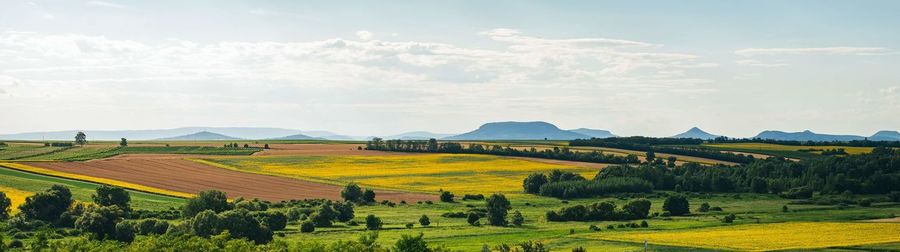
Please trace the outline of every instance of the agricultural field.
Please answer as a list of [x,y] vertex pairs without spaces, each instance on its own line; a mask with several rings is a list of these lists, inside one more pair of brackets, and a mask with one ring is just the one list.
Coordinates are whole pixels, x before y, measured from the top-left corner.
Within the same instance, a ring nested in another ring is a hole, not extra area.
[[873,147],[834,146],[802,146],[784,145],[764,143],[721,143],[717,144],[703,144],[702,146],[719,150],[741,152],[755,154],[757,153],[772,156],[780,156],[799,159],[819,156],[822,150],[831,149],[843,149],[849,154],[858,154],[871,152]]
[[529,174],[536,172],[545,172],[556,169],[576,172],[586,177],[592,177],[597,173],[597,169],[557,164],[551,164],[519,159],[486,155],[454,154],[423,154],[419,155],[384,156],[286,156],[246,157],[223,157],[192,159],[199,162],[237,171],[296,178],[335,184],[344,184],[352,182],[375,187],[421,192],[435,193],[442,189],[462,193],[517,193],[521,191],[522,179]]

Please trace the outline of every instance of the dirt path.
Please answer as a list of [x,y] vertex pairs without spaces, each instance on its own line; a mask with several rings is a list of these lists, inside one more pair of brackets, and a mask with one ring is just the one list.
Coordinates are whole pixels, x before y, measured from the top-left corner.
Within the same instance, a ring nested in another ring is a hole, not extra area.
[[[229,197],[257,198],[275,201],[296,199],[322,198],[340,200],[341,186],[313,182],[296,179],[247,173],[223,169],[185,160],[183,158],[200,156],[138,154],[140,155],[123,155],[112,158],[85,162],[30,162],[28,165],[70,173],[117,180],[180,192],[195,193],[205,190],[214,189],[226,192]],[[377,200],[384,200],[413,202],[438,199],[435,195],[392,191],[376,190]]]

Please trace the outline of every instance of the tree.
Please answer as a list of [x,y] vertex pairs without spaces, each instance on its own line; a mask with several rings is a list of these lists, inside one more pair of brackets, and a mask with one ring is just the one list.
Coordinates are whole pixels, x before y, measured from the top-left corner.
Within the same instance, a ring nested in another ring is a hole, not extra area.
[[655,158],[655,154],[652,150],[648,150],[645,155],[646,155],[647,164],[653,162]]
[[332,221],[337,217],[338,213],[331,204],[326,202],[327,203],[322,204],[317,208],[315,213],[308,217],[317,227],[329,227],[332,225]]
[[9,216],[11,208],[12,203],[10,198],[8,198],[4,192],[0,192],[0,220],[6,220],[11,216]]
[[440,200],[443,202],[453,202],[454,195],[448,191],[442,191],[440,195]]
[[371,214],[366,217],[366,226],[368,230],[377,230],[381,229],[382,225],[382,220],[374,215]]
[[411,236],[404,234],[395,244],[393,251],[402,252],[431,252],[432,250],[428,248],[427,244],[423,238],[423,234],[421,233],[417,236]]
[[345,222],[349,221],[353,219],[355,214],[352,203],[348,202],[335,204],[334,203],[333,208],[336,212],[336,219],[341,222]]
[[419,222],[421,226],[426,227],[430,225],[430,220],[428,216],[423,214],[420,218],[419,221]]
[[267,143],[265,144],[264,145],[264,149],[270,149],[269,144]]
[[205,210],[211,210],[218,213],[231,209],[227,201],[227,197],[225,193],[217,190],[201,191],[197,196],[189,200],[183,208],[183,216],[187,218],[192,217]]
[[667,166],[671,168],[676,166],[677,157],[675,156],[669,156],[667,159]]
[[698,209],[698,212],[708,212],[710,210],[710,206],[707,202],[703,202]]
[[26,198],[25,202],[19,206],[20,213],[28,219],[39,220],[51,223],[56,222],[62,214],[66,212],[73,203],[72,195],[70,191],[67,187],[60,185],[53,185],[49,189]]
[[208,238],[209,237],[221,233],[220,224],[221,221],[216,213],[212,210],[204,210],[193,217],[190,221],[191,232],[195,235]]
[[126,147],[128,144],[127,139],[125,138],[121,138],[119,145],[122,147]]
[[133,224],[129,222],[122,221],[115,225],[115,240],[122,242],[130,243],[134,240],[135,236],[135,229]]
[[315,224],[311,221],[309,220],[301,222],[300,231],[304,233],[309,233],[314,231],[315,229]]
[[690,213],[690,208],[688,200],[685,196],[681,195],[673,195],[666,198],[663,205],[663,210],[668,211],[671,215],[676,216],[680,216],[685,215]]
[[642,219],[648,217],[651,206],[651,201],[644,199],[638,199],[625,204],[622,208],[625,213],[629,215],[630,219]]
[[540,192],[540,187],[549,182],[545,174],[539,173],[534,173],[525,178],[523,186],[526,193],[536,194]]
[[287,223],[287,215],[279,211],[272,211],[268,212],[252,212],[251,215],[258,221],[263,224],[271,230],[276,231],[282,230],[286,227]]
[[512,217],[511,216],[511,221],[514,226],[521,226],[524,222],[524,218],[522,214],[518,211],[514,211]]
[[508,210],[510,207],[510,203],[503,194],[492,194],[486,201],[487,213],[487,217],[490,224],[496,226],[504,226],[507,224],[506,217]]
[[82,145],[87,144],[86,135],[84,132],[78,131],[75,137],[75,143],[79,145]]
[[733,223],[733,222],[736,218],[736,216],[732,213],[723,218],[722,221],[724,223]]
[[100,240],[115,238],[116,226],[124,215],[124,212],[117,206],[102,206],[100,207],[91,207],[75,221],[75,228],[84,232],[90,234],[92,238]]
[[96,189],[96,193],[92,197],[94,203],[100,206],[110,206],[114,205],[126,212],[130,212],[130,205],[129,207],[130,198],[129,193],[125,189],[118,187],[103,185],[101,185]]
[[232,239],[233,238],[244,238],[253,241],[257,244],[263,244],[272,240],[273,232],[267,227],[258,221],[245,209],[237,209],[223,212],[219,214],[221,228],[228,231]]
[[477,213],[473,212],[469,212],[467,216],[467,223],[468,223],[473,226],[478,226],[480,217]]
[[357,184],[353,183],[348,183],[345,187],[341,192],[341,197],[346,201],[355,202],[359,202],[362,198],[363,193],[362,190]]
[[366,189],[363,194],[362,198],[364,202],[368,203],[372,203],[375,202],[375,196],[376,196],[374,191],[370,189]]

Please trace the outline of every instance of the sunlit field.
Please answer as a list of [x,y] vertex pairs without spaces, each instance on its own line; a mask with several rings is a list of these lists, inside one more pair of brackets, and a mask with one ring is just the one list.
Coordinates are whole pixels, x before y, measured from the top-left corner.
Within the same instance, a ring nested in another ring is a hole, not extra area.
[[588,178],[594,177],[596,169],[544,163],[512,158],[482,155],[429,154],[427,155],[379,156],[289,156],[254,157],[229,157],[197,159],[197,161],[207,163],[225,168],[257,173],[299,178],[332,183],[343,183],[354,182],[364,185],[420,192],[436,192],[441,189],[459,193],[490,193],[494,192],[517,193],[522,191],[522,181],[528,174],[536,172],[547,172],[554,169],[567,170],[577,172]]
[[819,153],[822,151],[816,151],[814,150],[837,149],[844,149],[849,154],[858,154],[871,152],[874,147],[864,147],[842,146],[802,146],[784,145],[764,143],[724,143],[720,144],[703,144],[706,146],[717,148],[732,148],[752,150],[756,150],[789,151],[796,151],[814,149],[811,153]]
[[896,242],[900,242],[900,223],[847,223],[825,222],[793,222],[789,223],[762,224],[758,225],[751,224],[699,229],[682,230],[659,232],[631,232],[608,234],[598,234],[593,236],[601,239],[617,241],[640,242],[647,241],[654,244],[736,250],[768,250],[807,249]]
[[21,171],[38,174],[87,182],[116,186],[137,191],[169,196],[184,198],[188,198],[193,197],[193,194],[167,190],[131,183],[115,180],[69,173],[36,167],[20,163],[0,163],[0,167],[4,167]]

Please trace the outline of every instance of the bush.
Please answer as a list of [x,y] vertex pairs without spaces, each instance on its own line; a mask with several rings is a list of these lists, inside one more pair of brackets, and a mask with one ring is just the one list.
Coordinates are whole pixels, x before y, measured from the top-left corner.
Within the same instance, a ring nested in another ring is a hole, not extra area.
[[304,233],[309,233],[314,231],[315,229],[315,224],[311,221],[306,220],[308,221],[303,221],[300,226],[300,231]]
[[642,220],[642,222],[640,224],[641,227],[645,228],[649,227],[649,225],[646,220]]
[[515,226],[522,226],[522,225],[524,222],[524,218],[522,214],[518,211],[514,211],[512,216],[511,219],[511,223]]
[[[0,220],[5,220],[9,219],[10,210],[12,203],[10,198],[8,198],[4,192],[0,192]],[[3,245],[1,244],[0,244],[1,247]]]
[[733,223],[733,222],[736,218],[736,217],[733,213],[724,217],[722,220],[723,223]]
[[503,194],[493,194],[486,200],[487,204],[487,215],[488,221],[491,225],[498,226],[505,226],[507,223],[506,216],[510,207],[510,203],[507,199]]
[[354,183],[349,183],[351,184],[346,185],[344,189],[341,192],[341,196],[345,201],[358,202],[362,200],[363,192],[361,188],[358,185]]
[[652,184],[642,179],[630,177],[612,177],[599,180],[579,180],[555,182],[547,183],[540,187],[539,195],[566,199],[573,198],[582,198],[615,193],[647,193],[652,192]]
[[259,222],[266,225],[270,230],[275,231],[283,230],[287,224],[287,217],[284,213],[276,211],[271,212],[253,212],[252,216]]
[[534,173],[525,178],[523,182],[524,192],[532,194],[537,194],[540,192],[540,188],[545,184],[549,182],[547,178],[543,173]]
[[368,230],[377,230],[381,229],[382,225],[383,225],[382,220],[374,215],[371,214],[366,217],[366,226]]
[[366,189],[363,194],[362,198],[364,202],[371,203],[375,202],[375,197],[376,195],[374,191],[370,189]]
[[610,201],[594,203],[590,205],[577,205],[569,207],[564,207],[556,212],[551,211],[547,212],[547,221],[599,221],[622,220],[629,220],[646,218],[649,214],[649,210],[651,206],[651,202],[645,199],[639,199],[630,202],[623,206],[622,210],[617,210],[615,203]]
[[453,202],[454,195],[448,191],[442,191],[440,195],[440,200],[443,202]]
[[352,220],[355,216],[354,208],[353,207],[352,203],[346,202],[344,203],[333,204],[333,209],[337,212],[336,219],[336,220],[342,222],[346,222]]
[[406,223],[405,226],[407,229],[412,229],[414,227],[414,223]]
[[623,213],[630,216],[625,216],[622,218],[629,219],[642,219],[648,217],[651,206],[651,201],[644,199],[638,199],[628,203],[622,207]]
[[183,216],[186,218],[190,218],[205,210],[212,210],[217,214],[230,209],[227,199],[226,194],[223,192],[215,190],[201,191],[196,197],[190,199],[183,208]]
[[115,240],[122,242],[130,243],[134,240],[135,236],[135,229],[133,223],[123,221],[116,224],[115,229]]
[[486,197],[482,194],[465,194],[463,198],[461,199],[466,200],[484,200],[485,198]]
[[222,212],[219,216],[221,221],[220,226],[223,230],[227,230],[231,238],[246,239],[250,240],[258,244],[266,243],[272,240],[273,232],[267,227],[258,221],[247,211],[243,209],[238,209]]
[[426,227],[430,225],[430,220],[428,216],[426,215],[422,215],[419,220],[420,225],[424,227]]
[[420,233],[418,236],[401,235],[401,238],[395,243],[394,247],[394,251],[401,252],[431,252],[432,250],[428,248],[427,244],[423,238],[423,234]]
[[130,211],[129,201],[130,203],[130,196],[128,192],[123,188],[104,185],[100,185],[100,186],[96,188],[96,193],[92,197],[94,203],[100,206],[110,206],[115,205],[126,212]]
[[76,228],[81,231],[90,234],[91,238],[99,240],[116,238],[117,224],[125,213],[116,206],[106,206],[98,207],[92,206],[76,220],[75,225]]
[[812,197],[813,191],[810,187],[802,186],[800,187],[792,188],[788,191],[786,192],[782,192],[780,195],[781,197],[789,199],[808,199]]
[[190,221],[191,232],[195,235],[208,238],[213,235],[221,233],[221,221],[218,215],[212,210],[204,210],[193,217]]
[[666,198],[663,205],[663,210],[667,211],[671,215],[676,216],[680,216],[685,215],[690,213],[690,206],[688,200],[685,196],[681,195],[673,195]]
[[469,212],[467,216],[467,223],[468,223],[473,226],[478,226],[480,225],[478,221],[479,221],[480,217],[477,213],[473,212]]
[[706,212],[710,211],[710,206],[707,202],[703,202],[698,209],[698,212]]
[[60,217],[67,211],[74,201],[73,201],[71,192],[67,187],[60,185],[53,185],[49,189],[31,196],[27,197],[25,202],[19,206],[20,212],[27,220],[39,220],[48,223],[57,223]]

